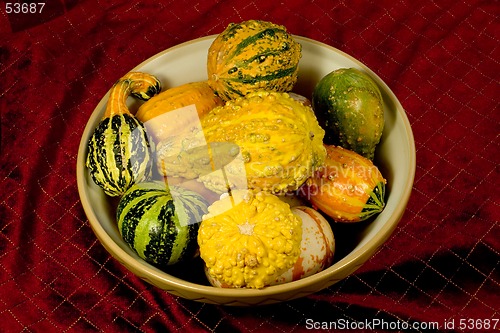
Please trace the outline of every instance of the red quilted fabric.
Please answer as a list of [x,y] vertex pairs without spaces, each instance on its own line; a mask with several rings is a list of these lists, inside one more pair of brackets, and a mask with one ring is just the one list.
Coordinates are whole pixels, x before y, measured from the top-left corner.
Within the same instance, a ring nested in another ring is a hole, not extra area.
[[[14,3],[0,1],[0,332],[154,332],[177,331],[308,332],[313,323],[383,321],[390,323],[402,322],[439,323],[441,329],[466,322],[465,331],[500,330],[500,249],[499,152],[500,4],[495,0],[421,1],[368,1],[294,0],[279,2],[260,0],[148,1],[60,0],[46,2],[41,13],[14,13]],[[412,195],[407,210],[393,235],[379,251],[352,276],[316,294],[285,303],[251,309],[208,305],[172,296],[135,277],[107,253],[92,232],[79,200],[75,176],[77,151],[82,132],[95,106],[118,78],[144,60],[165,49],[185,41],[220,32],[230,23],[248,19],[262,19],[285,25],[290,32],[329,44],[355,57],[376,72],[394,92],[405,109],[413,129],[417,153],[417,168]]]

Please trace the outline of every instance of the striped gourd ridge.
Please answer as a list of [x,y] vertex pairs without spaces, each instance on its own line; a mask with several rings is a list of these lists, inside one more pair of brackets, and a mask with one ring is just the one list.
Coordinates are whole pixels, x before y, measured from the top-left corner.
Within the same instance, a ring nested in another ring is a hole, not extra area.
[[126,100],[130,95],[143,100],[147,100],[161,91],[160,83],[156,77],[145,73],[131,72],[120,79],[114,84],[110,92],[105,112],[103,117],[95,129],[88,143],[88,151],[86,163],[93,181],[109,196],[120,196],[134,183],[148,178],[152,173],[152,154],[150,148],[150,142],[144,126],[130,111],[126,104]]
[[377,167],[368,159],[353,151],[335,145],[326,145],[327,155],[324,166],[314,173],[313,177],[309,178],[304,189],[304,193],[314,206],[338,222],[356,222],[365,220],[381,212],[385,206],[385,187],[386,181]]
[[361,212],[359,216],[360,220],[364,220],[368,218],[381,212],[385,205],[385,181],[379,181],[370,193],[370,195]]
[[222,99],[227,100],[243,96],[252,91],[261,90],[271,90],[281,92],[291,91],[297,80],[298,66],[301,55],[301,45],[295,41],[292,35],[288,33],[285,27],[270,22],[255,20],[249,20],[237,24],[233,23],[229,24],[227,28],[215,38],[209,49],[207,62],[208,78],[208,83]]
[[201,195],[190,190],[175,186],[169,187],[164,182],[154,181],[136,183],[122,196],[117,208],[117,218],[119,230],[125,242],[143,259],[159,267],[164,267],[184,260],[193,258],[198,248],[197,239],[198,229],[203,215],[207,213],[208,204]]

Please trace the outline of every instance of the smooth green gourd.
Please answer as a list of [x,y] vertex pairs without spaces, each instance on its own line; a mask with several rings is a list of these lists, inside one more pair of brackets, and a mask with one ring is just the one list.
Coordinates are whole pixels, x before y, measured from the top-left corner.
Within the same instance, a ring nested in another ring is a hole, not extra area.
[[373,161],[376,147],[380,141],[384,126],[384,113],[381,93],[377,85],[369,75],[355,68],[341,68],[326,75],[319,81],[314,90],[312,100],[313,108],[320,124],[326,130],[325,143],[338,145],[351,150]]

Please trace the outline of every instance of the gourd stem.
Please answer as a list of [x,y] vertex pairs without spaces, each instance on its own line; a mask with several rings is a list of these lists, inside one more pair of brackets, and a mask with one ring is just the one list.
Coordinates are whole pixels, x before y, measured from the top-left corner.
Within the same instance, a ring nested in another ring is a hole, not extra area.
[[160,81],[154,76],[149,74],[137,72],[130,72],[118,80],[113,86],[111,90],[103,119],[114,115],[131,114],[131,113],[126,104],[127,99],[131,94],[140,99],[147,100],[161,91]]
[[111,117],[115,115],[130,114],[130,112],[126,104],[126,100],[130,94],[132,80],[124,80],[120,79],[111,89],[104,117],[105,118]]

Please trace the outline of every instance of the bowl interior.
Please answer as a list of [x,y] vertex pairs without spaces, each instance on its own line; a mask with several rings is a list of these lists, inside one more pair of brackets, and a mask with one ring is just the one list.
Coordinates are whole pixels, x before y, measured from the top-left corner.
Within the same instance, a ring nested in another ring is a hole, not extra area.
[[[104,112],[108,95],[104,96],[93,112],[84,130],[80,143],[77,162],[77,181],[80,199],[93,231],[109,253],[131,271],[146,281],[175,295],[190,299],[211,303],[234,305],[253,305],[274,303],[308,295],[329,286],[349,275],[371,257],[390,235],[403,215],[412,188],[415,170],[415,149],[411,128],[402,106],[389,88],[374,72],[352,57],[334,48],[307,38],[296,36],[297,41],[302,44],[302,58],[300,63],[299,78],[294,91],[309,98],[316,83],[325,75],[340,67],[354,67],[365,71],[378,83],[384,98],[385,127],[380,144],[377,148],[375,162],[387,180],[386,207],[379,215],[367,221],[355,224],[332,223],[332,227],[336,238],[335,264],[321,272],[301,280],[260,290],[240,289],[223,289],[211,287],[204,277],[201,259],[196,260],[187,267],[178,265],[165,272],[149,264],[140,258],[136,254],[121,238],[116,224],[115,211],[118,200],[109,198],[93,182],[85,166],[85,160],[87,153],[87,143]],[[160,79],[164,87],[172,87],[189,82],[206,80],[206,59],[208,49],[215,36],[208,36],[165,50],[130,70],[154,74]],[[129,105],[132,110],[137,105],[129,98]]]

